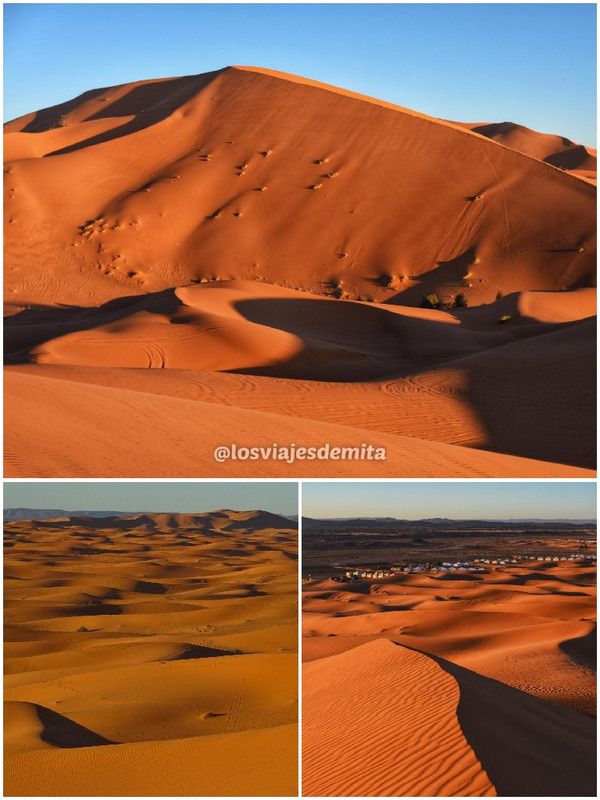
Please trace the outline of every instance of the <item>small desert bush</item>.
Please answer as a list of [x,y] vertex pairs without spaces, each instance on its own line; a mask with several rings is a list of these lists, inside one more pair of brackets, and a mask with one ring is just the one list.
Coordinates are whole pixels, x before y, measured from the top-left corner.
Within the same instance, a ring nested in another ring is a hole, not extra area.
[[436,293],[432,293],[428,295],[423,297],[421,303],[421,307],[424,308],[436,309],[441,306],[441,302],[439,298]]
[[91,632],[89,631],[91,630],[84,626],[80,626],[77,630],[77,632]]
[[468,306],[468,302],[467,298],[463,292],[457,294],[454,300],[454,304],[453,304],[455,308],[463,308]]
[[511,315],[507,314],[500,316],[498,320],[498,323],[502,324],[506,324],[507,322],[511,320]]

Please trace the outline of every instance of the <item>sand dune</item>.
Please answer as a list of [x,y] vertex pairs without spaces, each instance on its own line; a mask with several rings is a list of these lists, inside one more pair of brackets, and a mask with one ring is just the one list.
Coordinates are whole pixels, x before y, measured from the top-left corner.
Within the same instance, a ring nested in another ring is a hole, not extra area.
[[542,564],[538,567],[499,567],[470,581],[457,576],[405,575],[379,582],[361,581],[343,587],[331,580],[312,580],[303,585],[303,791],[310,796],[586,796],[595,795],[595,654],[591,646],[595,636],[595,571],[592,567]]
[[[457,685],[430,658],[381,640],[358,647],[348,652],[306,665],[303,674],[303,794],[314,796],[495,796],[492,785],[461,732],[456,716],[459,694]],[[402,691],[408,683],[414,691]]]
[[532,697],[449,663],[380,639],[356,647],[348,651],[305,664],[303,699],[303,793],[312,796],[544,796],[588,795],[592,792],[595,757],[593,719]]
[[[576,145],[519,128],[476,130],[302,78],[258,69],[233,67],[205,75],[143,82],[93,91],[6,124],[5,273],[7,376],[7,476],[196,475],[590,476],[595,464],[590,438],[595,425],[594,358],[595,188],[560,166],[574,156]],[[211,452],[225,429],[239,445],[262,445],[276,433],[281,444],[383,445],[388,451],[386,462],[217,464]],[[434,292],[448,306],[463,294],[469,308],[418,308],[424,295]],[[146,435],[150,419],[161,419],[161,435],[178,447],[156,448]],[[577,167],[589,171],[592,155],[587,150]],[[122,442],[125,453],[116,460],[108,452]],[[48,426],[47,421],[69,418],[71,424]]]
[[[123,518],[71,518],[37,522],[18,522],[6,524],[5,635],[5,788],[8,795],[152,795],[173,792],[184,795],[296,795],[297,724],[296,531],[288,520],[266,512],[235,512],[224,510],[210,514],[188,515],[157,514]],[[182,762],[201,765],[199,769],[164,768]]]
[[597,166],[597,155],[595,150],[573,142],[565,137],[539,133],[523,126],[508,122],[487,124],[462,124],[465,128],[494,140],[506,146],[541,160],[591,182],[596,182]]
[[360,644],[367,638],[382,637],[445,659],[540,697],[586,712],[593,712],[595,707],[595,674],[570,657],[563,643],[593,635],[595,628],[595,569],[580,567],[574,574],[568,567],[541,565],[538,573],[526,567],[498,568],[488,575],[462,581],[443,577],[401,575],[392,582],[371,585],[367,592],[350,590],[342,596],[334,592],[328,599],[321,599],[328,583],[339,590],[339,584],[318,581],[304,587],[303,628],[307,637],[304,658],[310,660]]

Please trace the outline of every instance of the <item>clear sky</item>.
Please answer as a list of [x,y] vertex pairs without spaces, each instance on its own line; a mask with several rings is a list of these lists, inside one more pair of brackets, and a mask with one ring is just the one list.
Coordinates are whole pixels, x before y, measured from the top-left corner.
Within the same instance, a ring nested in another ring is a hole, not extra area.
[[455,519],[596,519],[596,485],[592,482],[464,482],[397,482],[366,483],[360,482],[303,482],[303,515],[314,518],[359,517],[392,517],[402,519],[444,518]]
[[315,79],[446,119],[475,122],[515,121],[543,132],[563,135],[589,146],[595,146],[596,4],[499,3],[451,4],[285,4],[224,3],[158,4],[32,4],[4,3],[5,120],[69,99],[87,90],[138,80],[201,73],[232,65],[262,66]]
[[273,482],[96,482],[60,481],[56,482],[4,482],[4,508],[27,508],[99,511],[103,510],[159,512],[201,512],[226,508],[234,510],[253,510],[258,509],[286,515],[298,514],[297,483]]

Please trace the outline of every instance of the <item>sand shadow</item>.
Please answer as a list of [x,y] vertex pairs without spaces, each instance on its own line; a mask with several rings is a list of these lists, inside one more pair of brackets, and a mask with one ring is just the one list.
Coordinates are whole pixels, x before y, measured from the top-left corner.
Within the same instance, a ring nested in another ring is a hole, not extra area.
[[172,658],[164,659],[168,661],[193,660],[217,657],[226,657],[238,655],[241,653],[232,650],[228,650],[198,645],[188,645],[184,651]]
[[463,734],[491,780],[498,796],[521,797],[580,797],[596,796],[596,722],[587,715],[533,696],[427,653],[434,661],[457,682],[460,694],[457,710],[457,717]]
[[410,287],[388,299],[385,303],[413,306],[419,305],[424,297],[430,294],[437,294],[441,285],[445,287],[442,300],[449,302],[459,293],[464,293],[465,287],[465,276],[474,262],[475,256],[475,248],[469,248],[454,258],[447,261],[436,262],[429,271],[416,276],[412,279],[419,282],[415,285]]
[[[299,379],[303,380],[348,383],[407,376],[460,357],[475,354],[478,350],[469,331],[435,320],[427,320],[390,313],[384,306],[346,302],[333,299],[318,300],[289,298],[279,299],[243,299],[235,303],[236,310],[250,322],[290,333],[301,339],[303,347],[299,354],[273,365],[228,370],[235,373]],[[484,332],[481,338],[493,346],[497,335]]]
[[40,737],[43,741],[55,747],[62,748],[78,748],[118,744],[94,732],[58,713],[41,705],[33,704],[36,712],[43,727]]
[[[60,307],[37,306],[23,310],[4,320],[4,356],[6,364],[23,364],[34,362],[31,351],[50,340],[69,334],[93,329],[106,324],[122,320],[140,311],[161,314],[174,312],[183,305],[172,288],[142,295],[130,295],[109,301],[97,307],[64,306]],[[156,524],[147,518],[149,523]]]
[[[383,306],[326,299],[246,299],[235,302],[235,308],[247,321],[297,336],[300,346],[297,353],[272,364],[225,370],[232,373],[316,382],[357,383],[411,378],[419,389],[419,376],[443,368],[456,375],[461,390],[432,389],[425,383],[421,391],[440,395],[440,402],[459,400],[470,409],[483,434],[478,449],[588,469],[595,467],[594,424],[596,410],[590,408],[595,397],[594,363],[595,321],[591,318],[560,323],[545,323],[519,315],[517,294],[486,307],[452,310],[460,325],[391,313]],[[5,322],[6,364],[34,363],[36,348],[55,338],[125,319],[139,311],[171,316],[184,305],[173,289],[115,299],[97,308],[26,309]],[[495,313],[513,310],[510,326],[493,324]],[[544,366],[541,356],[552,352],[552,366]],[[129,524],[119,519],[114,525],[125,530]],[[579,411],[573,413],[580,396]],[[146,525],[157,528],[152,519]]]
[[567,150],[561,152],[557,152],[545,157],[543,160],[547,163],[564,170],[574,170],[583,166],[588,160],[592,160],[594,156],[591,156],[583,145],[574,145]]
[[568,655],[570,659],[578,665],[595,672],[597,671],[597,637],[596,626],[594,630],[584,636],[572,638],[559,643],[559,649]]
[[[84,120],[84,122],[109,118],[134,117],[117,127],[46,154],[44,158],[65,154],[123,137],[154,125],[170,116],[175,110],[189,101],[214,80],[224,70],[219,70],[202,75],[162,80],[135,87],[124,96]],[[38,133],[60,126],[60,118],[76,108],[84,101],[99,97],[113,88],[88,92],[66,103],[37,112],[35,117],[22,131],[28,133]]]

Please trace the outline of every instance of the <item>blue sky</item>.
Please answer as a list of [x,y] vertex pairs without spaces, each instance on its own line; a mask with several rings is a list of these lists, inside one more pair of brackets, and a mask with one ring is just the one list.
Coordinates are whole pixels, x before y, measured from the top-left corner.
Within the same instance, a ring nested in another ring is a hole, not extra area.
[[224,4],[22,4],[4,4],[5,120],[63,101],[89,89],[143,79],[202,73],[230,65],[254,65],[293,73],[373,96],[442,118],[476,122],[512,120],[544,132],[563,135],[593,147],[595,142],[596,6],[591,4]]
[[263,510],[289,515],[297,514],[297,484],[282,482],[130,482],[61,481],[57,482],[4,482],[4,508],[27,508],[77,510],[94,510],[177,512],[199,512],[227,508],[234,510]]
[[512,519],[525,518],[560,519],[592,519],[596,517],[596,485],[592,482],[484,482],[463,481],[457,482],[364,483],[360,482],[304,482],[303,487],[303,516],[320,518],[388,516],[403,519],[418,519],[440,517],[455,519]]

